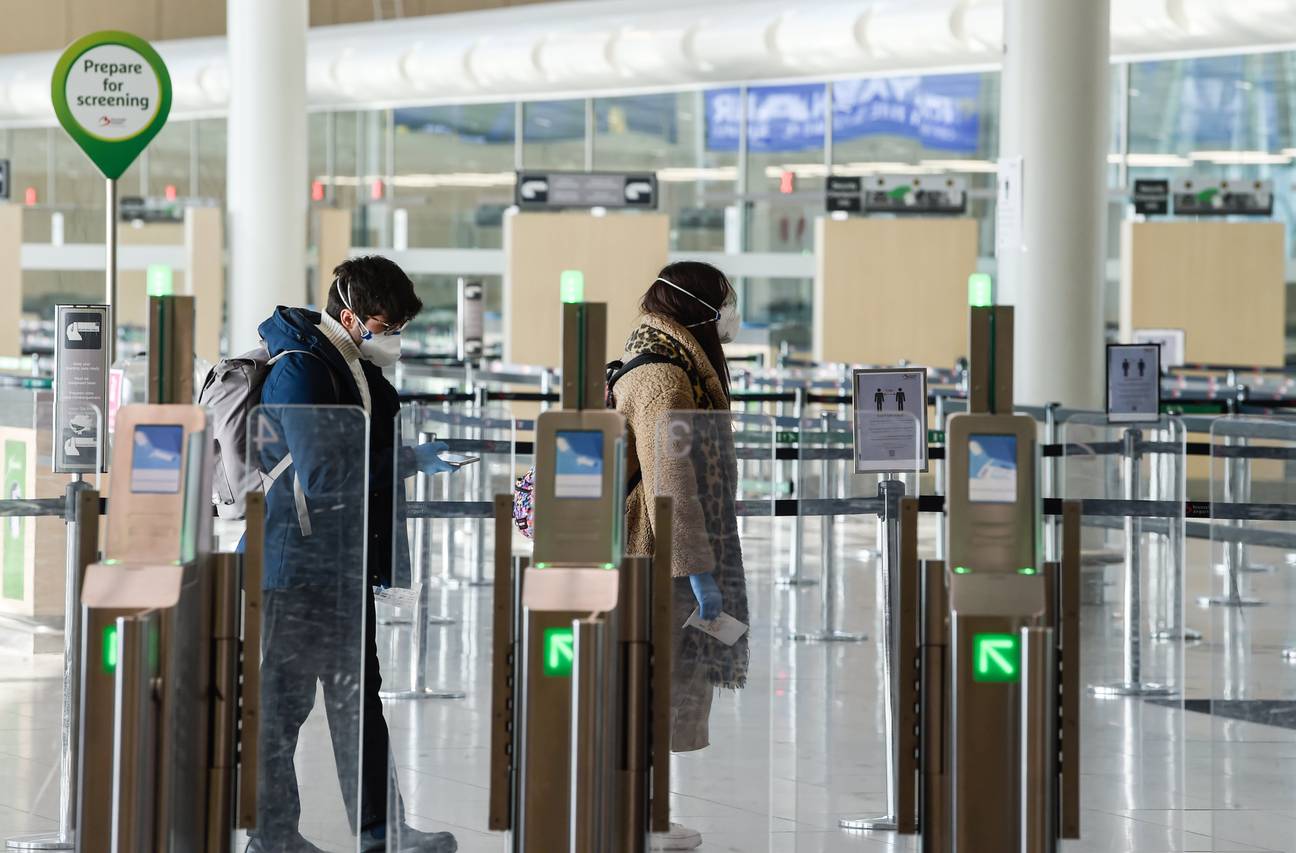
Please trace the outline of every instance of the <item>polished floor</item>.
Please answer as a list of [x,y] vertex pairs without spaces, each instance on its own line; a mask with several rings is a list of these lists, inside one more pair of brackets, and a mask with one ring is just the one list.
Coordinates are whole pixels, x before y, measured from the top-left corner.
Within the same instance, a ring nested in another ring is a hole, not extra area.
[[[810,643],[790,640],[789,632],[819,629],[823,586],[785,587],[772,582],[787,569],[790,521],[749,521],[744,530],[753,606],[752,675],[746,690],[716,697],[710,749],[674,758],[673,818],[703,832],[703,851],[827,853],[916,849],[916,839],[885,832],[847,832],[837,828],[840,818],[879,815],[886,809],[875,564],[867,550],[875,535],[872,517],[856,517],[837,524],[837,563],[841,576],[836,609],[842,630],[869,633],[864,642]],[[1187,622],[1206,636],[1198,643],[1142,642],[1143,679],[1186,689],[1189,708],[1211,710],[1210,699],[1230,700],[1230,714],[1186,710],[1180,701],[1084,698],[1082,709],[1083,838],[1062,844],[1065,853],[1170,853],[1174,851],[1296,851],[1296,729],[1238,719],[1296,700],[1296,666],[1282,659],[1282,648],[1296,644],[1296,572],[1279,553],[1256,551],[1252,557],[1278,566],[1274,572],[1248,574],[1244,580],[1267,607],[1201,610],[1190,602],[1221,587],[1206,542],[1192,541],[1188,549]],[[411,825],[456,832],[462,851],[504,851],[504,837],[487,831],[491,587],[437,581],[430,609],[454,622],[431,628],[427,683],[465,692],[466,698],[387,701],[396,770]],[[58,757],[61,662],[53,658],[0,657],[0,836],[52,829],[58,814]],[[350,850],[321,703],[308,723],[297,756],[303,788],[303,833],[330,850]],[[1123,677],[1120,566],[1111,566],[1106,603],[1082,609],[1084,682],[1115,682]],[[378,637],[387,687],[401,687],[409,680],[409,628],[385,623]],[[1145,620],[1161,620],[1158,563],[1148,559]],[[819,520],[806,522],[805,574],[818,576]]]

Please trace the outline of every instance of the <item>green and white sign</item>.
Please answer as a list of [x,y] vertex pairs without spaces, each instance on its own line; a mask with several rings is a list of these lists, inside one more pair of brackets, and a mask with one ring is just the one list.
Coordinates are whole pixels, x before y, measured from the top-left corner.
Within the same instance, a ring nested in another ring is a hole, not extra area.
[[161,58],[146,41],[128,33],[116,31],[102,31],[82,37],[66,49],[56,65],[51,84],[52,101],[60,123],[108,179],[114,180],[120,177],[166,122],[172,101],[170,76]]
[[1017,682],[1020,678],[1020,649],[1017,635],[1002,633],[978,633],[973,635],[973,682]]
[[542,671],[544,675],[555,677],[570,677],[573,669],[574,651],[574,633],[572,627],[545,628],[543,635],[543,652]]

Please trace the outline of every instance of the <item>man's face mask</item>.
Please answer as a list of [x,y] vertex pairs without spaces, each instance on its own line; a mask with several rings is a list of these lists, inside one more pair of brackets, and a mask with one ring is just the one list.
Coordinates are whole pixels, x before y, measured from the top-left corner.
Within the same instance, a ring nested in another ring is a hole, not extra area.
[[400,359],[402,347],[401,330],[390,328],[378,333],[373,332],[352,308],[349,299],[349,285],[347,295],[343,296],[339,288],[339,293],[344,305],[354,316],[360,332],[358,346],[361,358],[370,361],[378,367],[388,367],[393,365]]

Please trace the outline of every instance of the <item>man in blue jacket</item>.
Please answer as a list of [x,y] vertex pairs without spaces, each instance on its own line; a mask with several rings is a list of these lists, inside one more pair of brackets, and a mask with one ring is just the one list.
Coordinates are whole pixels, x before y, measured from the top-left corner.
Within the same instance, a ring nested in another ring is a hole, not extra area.
[[[258,328],[274,363],[265,382],[251,437],[263,470],[275,475],[267,489],[262,666],[262,691],[257,828],[248,846],[249,853],[316,853],[319,849],[303,837],[295,758],[299,730],[314,709],[317,684],[322,684],[336,770],[352,831],[359,833],[361,851],[387,850],[389,738],[380,698],[373,587],[391,585],[396,562],[403,578],[408,551],[403,519],[402,478],[421,470],[429,474],[450,469],[437,455],[444,443],[396,448],[399,395],[381,372],[400,358],[400,330],[423,308],[410,280],[395,263],[379,256],[349,259],[334,270],[325,313],[281,307]],[[396,792],[394,849],[453,853],[458,845],[450,833],[425,833],[409,828]]]

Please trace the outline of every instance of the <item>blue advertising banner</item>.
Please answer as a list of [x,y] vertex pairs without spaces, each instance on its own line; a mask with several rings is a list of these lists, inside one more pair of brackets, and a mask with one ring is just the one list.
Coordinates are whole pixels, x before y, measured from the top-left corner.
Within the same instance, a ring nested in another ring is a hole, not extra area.
[[[890,135],[913,139],[928,148],[968,154],[975,153],[979,143],[981,75],[975,74],[873,78],[832,83],[832,114],[834,140],[841,141],[876,135]],[[748,150],[753,152],[786,153],[823,147],[827,109],[825,87],[819,83],[748,88]],[[708,149],[722,151],[737,149],[741,118],[739,89],[710,90],[705,96]]]

